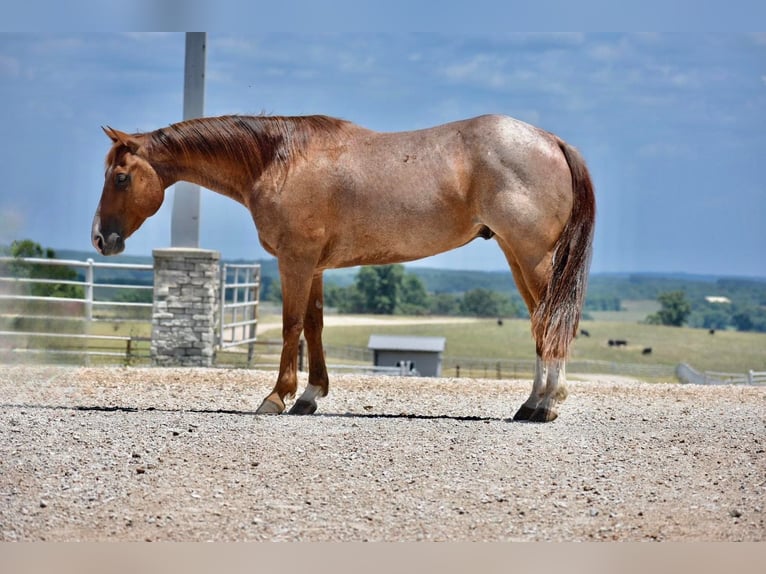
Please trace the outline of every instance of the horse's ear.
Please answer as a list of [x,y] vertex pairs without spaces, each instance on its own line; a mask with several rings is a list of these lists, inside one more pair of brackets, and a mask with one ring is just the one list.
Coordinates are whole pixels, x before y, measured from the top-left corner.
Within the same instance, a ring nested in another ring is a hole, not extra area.
[[140,145],[140,142],[128,134],[112,128],[108,126],[104,128],[102,125],[102,129],[107,136],[111,139],[113,143],[119,143],[131,150],[134,154]]

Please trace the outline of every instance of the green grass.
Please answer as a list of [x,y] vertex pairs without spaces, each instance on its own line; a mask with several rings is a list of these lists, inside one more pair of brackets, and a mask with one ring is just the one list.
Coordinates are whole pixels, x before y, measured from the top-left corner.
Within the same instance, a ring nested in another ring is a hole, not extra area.
[[[573,358],[644,364],[676,365],[680,363],[687,363],[698,370],[711,370],[731,372],[743,372],[749,369],[760,371],[766,370],[766,334],[729,331],[717,331],[713,336],[703,329],[596,321],[584,321],[581,326],[590,333],[591,337],[578,337],[573,348]],[[608,339],[623,339],[628,341],[628,347],[609,347]],[[652,354],[642,355],[643,348],[652,348]]]
[[[583,321],[580,327],[590,332],[590,337],[579,336],[572,345],[571,360],[600,361],[617,364],[660,365],[673,368],[683,362],[700,371],[744,372],[748,370],[766,371],[766,334],[720,331],[711,336],[705,329],[678,328],[641,324],[636,321],[654,310],[645,302],[629,302],[623,312],[611,314],[599,313],[596,320]],[[453,364],[467,365],[465,359],[487,359],[488,365],[480,370],[494,369],[490,361],[517,361],[528,362],[534,360],[534,344],[531,337],[529,321],[521,319],[505,320],[502,327],[493,318],[468,323],[349,326],[326,326],[323,335],[324,344],[329,347],[348,346],[366,348],[371,334],[396,334],[446,337],[445,375],[454,375]],[[90,324],[88,332],[92,334],[129,336],[148,338],[152,334],[149,323],[119,323],[106,321]],[[40,347],[77,349],[87,344],[90,349],[124,352],[126,342],[120,341],[51,339],[34,341]],[[272,348],[256,346],[256,365],[268,368],[276,367],[279,350],[279,344]],[[241,351],[219,352],[219,359],[226,364],[245,364],[247,355]],[[265,330],[259,329],[258,336],[261,341],[281,339],[281,327]],[[273,314],[261,314],[259,324],[280,324],[281,316]],[[147,358],[149,353],[149,341],[134,344],[133,349]],[[628,341],[627,347],[609,347],[608,339],[623,339]],[[353,362],[329,354],[328,362]],[[461,367],[461,375],[483,376],[481,372],[467,372]],[[652,347],[652,354],[642,355],[643,348]],[[114,357],[93,362],[116,362]],[[77,330],[68,324],[66,331]]]
[[[678,328],[608,320],[582,321],[581,328],[590,332],[590,337],[578,336],[573,345],[570,359],[602,361],[643,365],[664,365],[672,367],[684,362],[699,370],[710,370],[730,372],[743,372],[749,369],[760,371],[766,370],[766,334],[728,331],[718,331],[713,335],[702,329]],[[506,320],[501,328],[493,318],[472,323],[420,325],[329,326],[324,328],[323,340],[327,346],[349,346],[366,347],[370,334],[387,334],[443,336],[447,339],[445,358],[467,357],[500,360],[529,360],[534,358],[534,348],[528,320]],[[609,347],[608,339],[623,339],[629,341],[626,347]],[[280,338],[278,329],[260,334],[265,337]],[[652,348],[651,354],[645,355],[641,352],[646,348]]]

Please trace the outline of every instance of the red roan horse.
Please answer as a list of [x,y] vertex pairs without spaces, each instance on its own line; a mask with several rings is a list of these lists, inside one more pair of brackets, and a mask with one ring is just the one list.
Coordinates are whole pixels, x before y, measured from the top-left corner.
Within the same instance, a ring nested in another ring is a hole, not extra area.
[[162,206],[165,189],[179,180],[193,182],[234,199],[250,209],[263,247],[278,259],[283,295],[283,346],[277,383],[256,412],[282,413],[286,400],[297,392],[297,351],[302,331],[309,351],[309,385],[288,412],[307,415],[316,411],[316,398],[328,394],[328,380],[321,339],[323,323],[323,270],[333,268],[414,260],[462,246],[475,238],[495,239],[503,252],[530,313],[538,361],[531,393],[513,419],[546,422],[557,417],[557,404],[566,398],[565,360],[580,319],[592,247],[596,202],[589,173],[580,154],[557,136],[506,116],[484,116],[423,130],[398,133],[378,133],[341,120],[323,116],[290,117],[228,116],[185,121],[148,133],[128,134],[109,128],[103,129],[114,143],[106,158],[105,184],[92,227],[92,244],[104,256],[122,252],[125,240]]

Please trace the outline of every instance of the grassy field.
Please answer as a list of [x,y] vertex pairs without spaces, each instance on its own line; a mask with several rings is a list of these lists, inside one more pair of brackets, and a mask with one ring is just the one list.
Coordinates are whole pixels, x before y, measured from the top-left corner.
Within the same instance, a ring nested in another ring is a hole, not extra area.
[[[645,365],[665,365],[674,367],[683,361],[698,370],[711,370],[729,372],[762,371],[766,370],[766,334],[728,331],[718,331],[713,335],[702,329],[668,327],[610,320],[593,320],[581,322],[581,328],[589,332],[590,337],[580,336],[575,340],[571,354],[572,360],[586,360]],[[529,320],[505,320],[502,327],[493,318],[469,323],[454,324],[325,326],[323,339],[326,345],[366,347],[371,334],[396,334],[446,337],[445,358],[469,357],[503,360],[529,360],[534,358],[534,344],[531,338]],[[629,342],[626,347],[609,347],[609,339],[621,339]],[[280,333],[277,328],[259,334],[265,338],[280,338]],[[279,322],[279,317],[268,317],[269,322]],[[650,354],[642,353],[647,347],[652,349]]]
[[[749,369],[766,372],[766,334],[719,331],[712,335],[706,330],[648,325],[637,322],[655,309],[647,302],[627,302],[626,311],[593,313],[594,320],[582,321],[581,328],[587,330],[590,336],[578,336],[571,351],[572,361],[599,361],[612,364],[626,364],[651,367],[657,365],[668,367],[668,372],[680,363],[687,363],[700,372],[706,370],[744,373]],[[525,319],[505,320],[501,327],[494,318],[450,324],[395,324],[401,317],[376,317],[367,317],[383,324],[363,325],[325,326],[323,339],[328,349],[328,363],[354,363],[345,356],[333,356],[333,348],[350,347],[366,349],[370,334],[387,334],[441,336],[447,339],[444,375],[454,376],[454,365],[484,362],[485,367],[461,371],[462,375],[482,376],[489,369],[494,377],[492,361],[514,361],[531,364],[534,358],[534,345],[531,338],[529,321]],[[86,327],[90,334],[138,337],[144,341],[133,341],[132,353],[138,357],[133,364],[145,364],[148,360],[151,329],[148,323],[120,323],[107,321],[89,324],[65,325],[65,319],[60,326],[61,331],[82,333]],[[275,340],[274,346],[256,346],[256,366],[272,368],[278,363],[281,316],[270,313],[260,315],[259,324],[273,326],[267,330],[259,329],[259,340]],[[21,345],[76,350],[88,345],[91,350],[119,353],[125,353],[126,341],[117,341],[51,338],[25,341]],[[245,366],[247,356],[241,351],[219,353],[220,364]],[[121,362],[113,357],[94,358],[92,364]],[[609,339],[622,339],[629,343],[624,347],[608,346]],[[36,330],[30,324],[22,330]],[[526,376],[527,372],[511,373]],[[643,353],[650,347],[651,353]]]

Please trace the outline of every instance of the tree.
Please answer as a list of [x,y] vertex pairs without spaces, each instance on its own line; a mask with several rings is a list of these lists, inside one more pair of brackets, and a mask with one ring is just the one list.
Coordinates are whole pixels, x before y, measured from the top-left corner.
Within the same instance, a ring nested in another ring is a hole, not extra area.
[[738,331],[749,331],[753,330],[753,322],[749,311],[740,311],[732,316],[732,321]]
[[279,278],[263,277],[262,282],[262,290],[260,296],[261,300],[281,304],[282,302],[282,297],[281,282]]
[[656,324],[671,326],[680,326],[685,323],[691,311],[691,306],[686,297],[684,291],[662,292],[657,299],[661,306],[658,312],[647,317],[647,323]]
[[432,295],[429,299],[429,310],[432,315],[453,316],[460,314],[460,298],[456,295],[449,293],[439,293]]
[[404,267],[400,264],[395,265],[373,266],[362,267],[358,274],[354,285],[359,293],[363,308],[359,312],[379,314],[393,314],[396,309],[404,275]]
[[463,315],[482,317],[502,317],[515,316],[517,312],[511,300],[506,296],[500,293],[481,288],[477,288],[466,292],[463,297],[460,307]]
[[766,332],[766,308],[762,306],[758,307],[749,307],[738,310],[732,317],[732,324],[740,331]]
[[[75,281],[79,278],[77,272],[68,267],[59,265],[50,265],[31,263],[24,261],[14,261],[9,267],[13,275],[20,278],[49,279],[67,281]],[[46,297],[58,297],[80,299],[84,298],[84,291],[83,286],[59,283],[32,283],[30,293],[35,296]],[[56,254],[52,248],[43,249],[38,243],[28,239],[13,241],[10,247],[10,255],[16,259],[29,258],[39,258],[56,259]]]
[[397,311],[402,314],[409,315],[424,315],[429,313],[429,296],[421,279],[413,274],[405,274],[402,280]]

